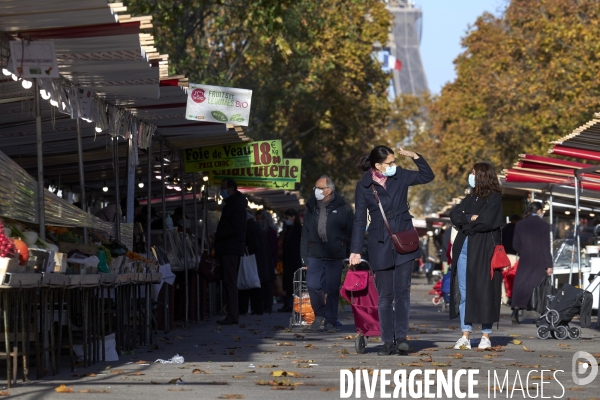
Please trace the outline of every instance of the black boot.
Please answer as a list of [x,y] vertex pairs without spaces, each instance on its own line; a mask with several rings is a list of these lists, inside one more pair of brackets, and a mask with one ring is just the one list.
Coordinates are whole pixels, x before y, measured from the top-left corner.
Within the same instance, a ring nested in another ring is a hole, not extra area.
[[396,348],[399,354],[405,354],[409,352],[410,348],[406,340],[397,340],[396,344]]
[[385,356],[392,355],[396,353],[396,348],[394,343],[393,342],[391,343],[384,343],[382,347],[378,352],[377,354],[380,356]]
[[518,325],[520,324],[519,317],[519,309],[513,309],[512,315],[511,316],[511,320],[513,325]]

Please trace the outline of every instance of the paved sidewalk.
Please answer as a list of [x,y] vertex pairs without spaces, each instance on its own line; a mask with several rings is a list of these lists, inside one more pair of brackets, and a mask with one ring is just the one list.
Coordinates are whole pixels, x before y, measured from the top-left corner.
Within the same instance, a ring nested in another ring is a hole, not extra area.
[[[376,353],[381,342],[376,338],[369,339],[365,354],[356,354],[353,337],[355,333],[350,306],[339,315],[343,325],[337,333],[305,333],[300,326],[288,331],[289,314],[275,313],[271,315],[242,317],[239,326],[218,327],[215,318],[164,334],[158,334],[158,350],[139,349],[132,355],[124,355],[119,362],[100,363],[88,368],[78,368],[75,374],[68,372],[7,390],[11,397],[26,399],[57,399],[72,398],[125,399],[157,397],[164,399],[206,399],[229,398],[262,399],[340,399],[340,369],[373,369],[410,370],[431,368],[447,372],[462,369],[479,369],[478,383],[474,391],[482,398],[494,397],[494,382],[487,382],[488,370],[503,378],[508,370],[508,387],[516,389],[512,398],[540,397],[541,369],[552,370],[544,372],[544,397],[571,398],[591,398],[600,396],[600,375],[588,386],[578,386],[573,383],[571,372],[573,354],[581,349],[600,358],[600,330],[585,329],[580,340],[540,340],[535,337],[535,327],[527,317],[519,327],[511,325],[509,308],[503,306],[499,330],[494,324],[492,343],[499,351],[454,350],[450,348],[460,336],[459,320],[449,321],[447,315],[431,303],[430,288],[423,279],[413,279],[410,338],[411,354],[403,356],[378,357]],[[157,359],[168,359],[178,353],[186,359],[182,365],[152,363]],[[70,394],[54,392],[62,383],[74,391]],[[496,394],[497,398],[511,397],[505,390]],[[475,334],[471,343],[475,349],[480,336]],[[558,381],[548,379],[555,370],[564,370],[555,374]],[[282,372],[296,376],[275,377]],[[374,398],[381,398],[378,386]],[[515,381],[518,372],[522,382]],[[361,398],[367,398],[363,389]]]

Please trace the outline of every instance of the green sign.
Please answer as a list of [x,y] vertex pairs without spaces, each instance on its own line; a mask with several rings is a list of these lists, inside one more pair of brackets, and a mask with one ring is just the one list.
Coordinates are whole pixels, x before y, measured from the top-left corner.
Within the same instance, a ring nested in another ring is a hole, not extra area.
[[301,159],[284,159],[280,165],[276,165],[254,166],[242,168],[235,168],[212,170],[209,171],[209,182],[211,185],[220,186],[222,180],[226,178],[234,178],[239,186],[244,187],[271,188],[277,188],[281,189],[294,190],[296,182],[300,182],[301,178]]
[[283,161],[281,140],[272,140],[270,141],[264,141],[246,142],[194,148],[188,148],[183,151],[184,159],[185,173],[193,172],[206,171],[214,169],[219,169],[238,168],[254,166],[262,166],[279,164]]

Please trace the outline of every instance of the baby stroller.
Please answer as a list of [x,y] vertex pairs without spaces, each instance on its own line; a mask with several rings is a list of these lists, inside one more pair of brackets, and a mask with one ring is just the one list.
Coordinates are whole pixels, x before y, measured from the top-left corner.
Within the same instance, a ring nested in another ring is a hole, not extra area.
[[433,295],[432,302],[434,305],[438,305],[443,302],[444,302],[444,299],[442,291],[442,280],[439,280],[428,293],[429,295]]
[[591,315],[593,299],[592,293],[600,283],[600,272],[593,277],[591,282],[585,290],[574,287],[566,283],[559,289],[556,295],[552,297],[546,311],[536,322],[538,339],[547,339],[552,335],[555,339],[563,340],[568,338],[573,339],[577,339],[581,336],[581,331],[579,327],[570,327],[569,324],[573,317],[579,314],[581,327],[591,327]]
[[435,305],[441,304],[444,312],[445,310],[445,304],[450,302],[450,291],[451,271],[450,267],[444,276],[433,286],[432,290],[427,294],[434,295],[431,302]]
[[[361,259],[361,264],[355,266],[347,272],[344,282],[339,294],[351,304],[355,322],[356,330],[358,334],[355,340],[355,347],[357,354],[362,354],[365,350],[368,337],[381,335],[378,311],[378,294],[375,285],[373,272],[368,261]],[[344,266],[349,267],[349,259],[344,259]]]

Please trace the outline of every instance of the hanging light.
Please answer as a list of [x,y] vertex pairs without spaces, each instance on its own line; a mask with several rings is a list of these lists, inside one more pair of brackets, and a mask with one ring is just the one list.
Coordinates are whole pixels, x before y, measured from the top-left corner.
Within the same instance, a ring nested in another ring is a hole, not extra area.
[[40,90],[40,94],[42,98],[42,99],[47,100],[51,98],[49,97],[51,97],[49,93],[43,89]]
[[210,179],[209,178],[208,175],[204,175],[203,177],[203,181],[206,182]]
[[65,110],[66,108],[66,106],[65,102],[62,102],[62,109]]
[[160,175],[155,175],[155,177],[157,180],[161,180],[162,178],[162,176]]
[[12,72],[11,72],[5,68],[3,68],[2,71],[3,75],[8,76],[12,75]]
[[176,186],[173,188],[177,191],[182,191],[182,188],[180,186]]
[[570,211],[568,209],[566,212],[565,210],[565,215],[570,215]]
[[101,129],[98,125],[97,127],[96,125],[95,130],[97,133],[101,133],[102,131],[102,127]]
[[192,191],[193,187],[191,183],[188,183],[186,187],[187,192],[188,191]]
[[88,118],[81,117],[82,120],[88,122],[88,123],[92,123],[93,121],[90,119],[86,119]]
[[52,99],[51,98],[50,103],[51,105],[55,107],[58,107],[58,102]]
[[12,74],[11,77],[14,81],[18,81],[20,79],[14,74]]
[[25,89],[30,89],[32,86],[33,85],[31,81],[27,80],[23,79],[25,80],[22,80],[22,87]]
[[594,217],[595,215],[595,213],[590,213],[589,215],[590,217]]
[[142,180],[141,181],[141,177],[138,184],[139,189],[140,188],[143,188],[144,186],[144,184]]
[[107,192],[108,190],[108,186],[107,188],[106,182],[104,182],[102,190],[104,191],[102,192]]

